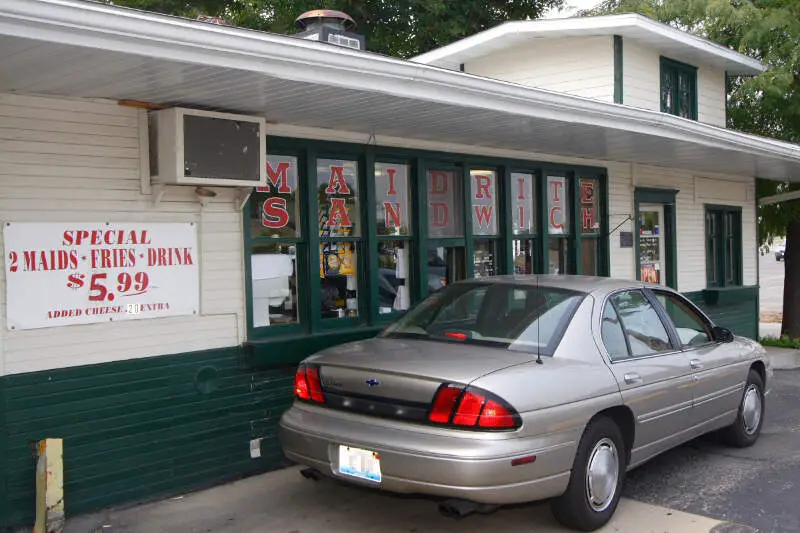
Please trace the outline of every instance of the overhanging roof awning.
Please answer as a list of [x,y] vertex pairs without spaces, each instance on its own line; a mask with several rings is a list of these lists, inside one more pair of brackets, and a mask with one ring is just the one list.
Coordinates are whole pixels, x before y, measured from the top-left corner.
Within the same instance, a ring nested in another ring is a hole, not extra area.
[[0,8],[0,91],[91,98],[132,99],[162,104],[194,106],[260,115],[280,124],[341,130],[360,134],[449,143],[690,169],[696,172],[716,172],[800,181],[800,146],[738,133],[659,113],[487,79],[392,58],[299,39],[72,0],[4,0]]
[[459,64],[501,50],[537,40],[551,38],[605,36],[619,35],[625,39],[651,47],[672,58],[694,64],[710,65],[734,75],[755,75],[765,70],[765,66],[755,59],[713,42],[635,13],[590,17],[577,17],[507,22],[413,58],[411,61],[454,69],[458,68]]

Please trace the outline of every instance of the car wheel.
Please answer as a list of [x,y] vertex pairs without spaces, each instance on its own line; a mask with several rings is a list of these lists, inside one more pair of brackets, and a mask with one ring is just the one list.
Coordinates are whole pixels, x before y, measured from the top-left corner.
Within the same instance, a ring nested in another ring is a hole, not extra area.
[[621,431],[611,419],[601,416],[591,421],[584,432],[578,447],[569,483],[565,493],[552,502],[551,508],[554,516],[563,526],[583,531],[593,531],[605,525],[613,515],[618,505],[626,469],[627,453]]
[[752,446],[758,440],[763,424],[765,407],[764,394],[764,384],[760,374],[752,368],[749,373],[743,396],[738,409],[737,417],[734,423],[724,430],[724,438],[729,445],[742,448]]

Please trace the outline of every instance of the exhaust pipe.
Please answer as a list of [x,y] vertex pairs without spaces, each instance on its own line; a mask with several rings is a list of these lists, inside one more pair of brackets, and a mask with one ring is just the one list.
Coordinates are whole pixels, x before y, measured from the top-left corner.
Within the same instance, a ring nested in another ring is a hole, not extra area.
[[322,479],[323,475],[317,470],[309,467],[310,468],[305,468],[300,471],[300,473],[304,478],[309,479],[314,481],[318,481]]
[[488,514],[496,510],[499,506],[487,504],[481,504],[464,500],[454,499],[450,499],[439,504],[439,510],[442,515],[446,517],[458,520],[462,519],[474,513]]

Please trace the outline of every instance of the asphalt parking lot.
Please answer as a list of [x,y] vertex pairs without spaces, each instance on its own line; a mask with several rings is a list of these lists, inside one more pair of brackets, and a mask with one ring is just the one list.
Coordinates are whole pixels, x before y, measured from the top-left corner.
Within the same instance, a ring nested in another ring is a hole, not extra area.
[[756,446],[746,449],[733,449],[723,446],[711,435],[698,439],[665,454],[629,474],[625,495],[637,500],[750,526],[764,533],[779,533],[800,532],[800,370],[784,370],[775,372],[774,389],[768,401],[764,430]]
[[[436,504],[426,499],[392,496],[324,480],[317,482],[302,479],[297,467],[254,477],[193,494],[126,509],[114,509],[92,515],[73,518],[67,521],[66,533],[344,533],[402,533],[448,532],[471,533],[563,532],[551,516],[548,506],[540,503],[503,508],[490,515],[474,515],[457,522],[439,515]],[[742,450],[725,447],[712,435],[698,439],[665,454],[630,473],[621,505],[613,521],[601,532],[644,533],[741,533],[745,532],[780,533],[800,532],[800,370],[777,370],[761,439],[754,447]]]

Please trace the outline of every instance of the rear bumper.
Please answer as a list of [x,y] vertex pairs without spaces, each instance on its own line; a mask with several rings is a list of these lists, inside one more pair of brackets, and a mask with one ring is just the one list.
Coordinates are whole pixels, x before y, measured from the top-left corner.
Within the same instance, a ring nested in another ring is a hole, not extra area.
[[[508,504],[541,500],[560,495],[566,490],[577,444],[568,434],[553,434],[525,438],[509,433],[482,434],[435,428],[423,428],[310,406],[294,404],[281,419],[280,437],[284,452],[290,460],[316,469],[325,475],[366,486],[393,492],[418,494],[461,499],[490,504]],[[380,483],[366,481],[339,473],[338,456],[340,444],[377,451],[380,455],[382,478]],[[512,467],[510,460],[535,454],[536,460],[532,463]]]

